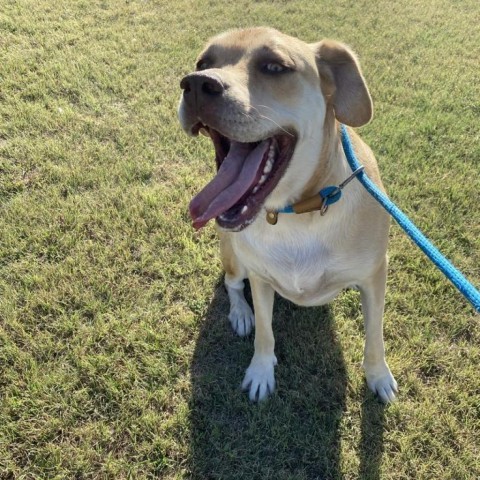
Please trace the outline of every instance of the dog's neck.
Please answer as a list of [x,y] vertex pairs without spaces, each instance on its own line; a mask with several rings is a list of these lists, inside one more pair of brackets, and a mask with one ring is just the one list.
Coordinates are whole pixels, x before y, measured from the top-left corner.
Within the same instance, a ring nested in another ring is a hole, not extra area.
[[302,200],[315,195],[324,187],[328,185],[338,185],[345,179],[345,175],[348,170],[348,166],[344,158],[340,135],[340,124],[335,118],[333,108],[327,108],[323,130],[323,140],[322,149],[319,158],[317,167],[309,182],[306,185],[300,198]]

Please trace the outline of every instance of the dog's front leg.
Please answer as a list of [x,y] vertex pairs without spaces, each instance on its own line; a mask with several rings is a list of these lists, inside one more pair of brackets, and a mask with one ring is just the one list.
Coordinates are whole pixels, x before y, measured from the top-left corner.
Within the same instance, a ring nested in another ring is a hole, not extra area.
[[250,284],[252,293],[255,316],[255,330],[254,355],[244,377],[242,384],[242,388],[249,391],[249,397],[252,401],[265,399],[268,395],[274,391],[275,386],[274,367],[277,362],[274,352],[274,337],[272,327],[272,322],[274,295],[274,290],[270,285],[254,275],[249,275]]
[[383,317],[386,285],[387,265],[387,259],[375,274],[367,281],[360,286],[366,338],[365,343],[363,366],[366,374],[367,383],[369,387],[374,393],[378,394],[382,401],[386,403],[394,401],[398,389],[397,384],[385,360],[385,353],[383,337]]

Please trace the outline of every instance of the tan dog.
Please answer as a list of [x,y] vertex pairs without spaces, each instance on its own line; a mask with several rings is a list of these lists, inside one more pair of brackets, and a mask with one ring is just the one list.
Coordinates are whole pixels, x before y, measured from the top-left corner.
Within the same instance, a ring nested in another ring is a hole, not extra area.
[[[179,117],[185,132],[195,135],[200,131],[211,137],[216,151],[217,175],[191,202],[190,211],[195,228],[200,228],[211,219],[216,218],[220,239],[221,254],[230,305],[229,320],[238,335],[247,335],[255,324],[255,352],[242,384],[252,400],[262,400],[275,389],[274,367],[276,363],[272,325],[272,314],[275,291],[298,305],[321,305],[330,301],[345,287],[355,287],[360,290],[366,337],[363,365],[369,387],[385,402],[394,401],[397,385],[385,360],[382,326],[387,269],[388,216],[356,179],[347,186],[340,201],[330,207],[327,213],[279,214],[276,226],[267,222],[266,215],[300,200],[313,196],[326,185],[338,185],[351,174],[340,143],[339,122],[352,126],[362,126],[373,116],[371,99],[355,55],[343,44],[329,40],[308,44],[269,28],[253,28],[226,32],[212,39],[198,59],[196,71],[181,80],[183,93],[179,108]],[[349,130],[358,157],[370,177],[381,186],[381,181],[373,154],[354,132]],[[250,280],[255,316],[242,294],[245,278]]]

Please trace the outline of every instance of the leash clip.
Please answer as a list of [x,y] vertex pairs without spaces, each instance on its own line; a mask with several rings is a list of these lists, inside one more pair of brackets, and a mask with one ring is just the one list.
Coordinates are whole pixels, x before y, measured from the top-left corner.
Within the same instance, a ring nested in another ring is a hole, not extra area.
[[320,211],[320,215],[323,216],[327,213],[329,205],[327,202],[327,198],[329,197],[325,196],[327,197],[323,197],[322,205],[321,206]]
[[322,198],[322,204],[320,210],[321,217],[325,215],[328,209],[329,205],[337,202],[341,197],[343,188],[362,172],[363,172],[365,166],[361,166],[354,171],[353,171],[351,175],[345,179],[342,183],[337,186],[332,186],[326,187],[320,191],[320,195]]
[[342,190],[346,185],[362,172],[363,172],[365,167],[362,165],[357,168],[357,169],[353,171],[353,173],[338,186],[338,189]]

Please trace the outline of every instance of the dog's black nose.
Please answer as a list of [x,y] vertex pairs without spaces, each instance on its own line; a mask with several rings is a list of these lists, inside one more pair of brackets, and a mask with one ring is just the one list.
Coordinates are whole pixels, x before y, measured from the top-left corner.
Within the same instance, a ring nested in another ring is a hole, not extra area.
[[203,72],[195,72],[184,77],[180,82],[180,86],[184,91],[184,96],[186,97],[193,93],[195,98],[202,95],[212,96],[216,96],[220,95],[224,92],[225,88],[220,79],[215,74]]

